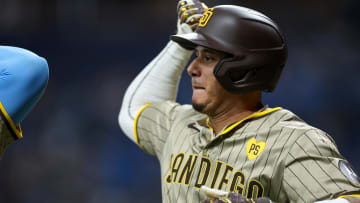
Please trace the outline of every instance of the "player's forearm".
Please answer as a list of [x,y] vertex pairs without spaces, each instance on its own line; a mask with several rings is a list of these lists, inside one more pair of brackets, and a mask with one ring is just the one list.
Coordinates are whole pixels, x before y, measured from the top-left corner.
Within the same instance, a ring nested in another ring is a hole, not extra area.
[[150,103],[162,102],[169,100],[175,100],[177,93],[178,86],[182,72],[192,53],[192,51],[185,50],[174,42],[169,42],[159,55],[148,64],[132,82],[128,88],[125,94],[119,116],[119,123],[122,129],[128,137],[129,136],[133,141],[133,122],[138,112],[145,104]]
[[[174,42],[170,41],[158,56],[150,63],[149,63],[130,85],[125,94],[119,116],[119,123],[122,129],[128,137],[135,141],[133,129],[135,118],[141,108],[148,103],[164,102],[165,101],[171,100],[175,101],[181,74],[184,68],[191,56],[192,52],[183,48]],[[181,1],[178,5],[178,9],[177,34],[191,33],[195,29],[203,11],[203,5],[199,3],[195,4],[191,1]]]

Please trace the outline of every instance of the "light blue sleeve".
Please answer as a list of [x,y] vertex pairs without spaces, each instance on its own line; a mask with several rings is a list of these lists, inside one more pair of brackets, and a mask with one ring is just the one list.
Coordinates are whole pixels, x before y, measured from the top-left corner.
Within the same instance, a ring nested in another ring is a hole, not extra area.
[[46,88],[49,76],[49,71],[47,61],[43,58],[27,50],[19,48],[6,46],[0,46],[0,100],[6,111],[15,125],[18,125],[32,109],[39,100]]

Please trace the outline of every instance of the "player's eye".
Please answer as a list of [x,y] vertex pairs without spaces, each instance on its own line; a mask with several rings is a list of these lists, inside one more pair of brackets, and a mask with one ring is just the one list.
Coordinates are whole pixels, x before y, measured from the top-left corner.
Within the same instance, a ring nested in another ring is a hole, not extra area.
[[207,63],[213,62],[214,59],[215,58],[210,55],[206,55],[203,57],[205,62],[209,62]]

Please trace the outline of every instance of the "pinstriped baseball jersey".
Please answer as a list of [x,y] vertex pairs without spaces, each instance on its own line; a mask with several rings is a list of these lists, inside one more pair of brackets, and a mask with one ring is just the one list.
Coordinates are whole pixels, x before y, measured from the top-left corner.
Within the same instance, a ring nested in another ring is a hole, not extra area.
[[171,102],[165,102],[150,105],[138,114],[135,125],[135,135],[139,145],[143,150],[157,157],[160,163],[161,168],[162,190],[163,202],[194,202],[198,203],[207,197],[198,190],[203,185],[220,190],[237,192],[247,197],[254,198],[265,196],[276,202],[312,202],[319,200],[334,198],[349,194],[360,194],[360,185],[358,177],[340,154],[332,138],[322,131],[308,125],[291,112],[280,108],[264,108],[243,120],[228,126],[216,136],[208,125],[207,116],[194,111],[190,105],[181,105]]

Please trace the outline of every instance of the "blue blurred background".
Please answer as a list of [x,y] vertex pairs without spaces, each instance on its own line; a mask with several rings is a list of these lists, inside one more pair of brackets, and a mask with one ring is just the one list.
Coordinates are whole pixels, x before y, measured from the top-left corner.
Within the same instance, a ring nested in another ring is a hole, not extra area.
[[[136,75],[167,43],[170,35],[174,33],[176,28],[176,0],[128,1],[112,0],[0,0],[0,44],[22,47],[33,51],[47,59],[50,67],[50,80],[46,93],[33,111],[22,123],[24,138],[9,147],[0,163],[0,202],[9,203],[36,203],[40,202],[63,203],[76,203],[161,202],[160,175],[159,166],[156,159],[144,153],[134,144],[124,136],[117,123],[117,118],[124,92],[131,81]],[[210,6],[221,4],[234,4],[246,6],[263,12],[272,18],[279,24],[286,36],[289,48],[289,59],[275,93],[263,95],[265,103],[273,107],[280,106],[290,109],[309,123],[329,133],[336,141],[341,152],[352,164],[356,170],[360,172],[360,135],[358,135],[360,109],[359,66],[360,2],[355,0],[321,0],[313,1],[223,0],[204,1]],[[180,103],[189,103],[191,95],[189,80],[184,74],[178,99]]]

